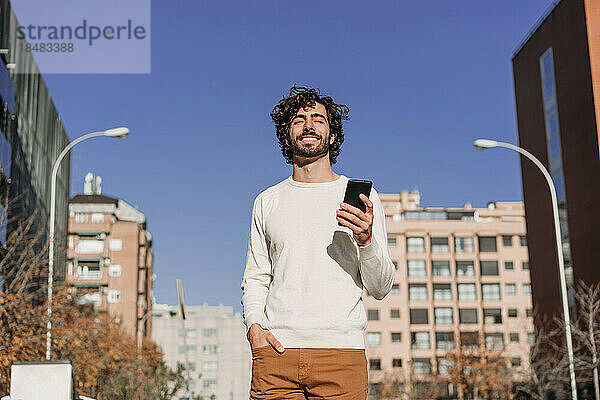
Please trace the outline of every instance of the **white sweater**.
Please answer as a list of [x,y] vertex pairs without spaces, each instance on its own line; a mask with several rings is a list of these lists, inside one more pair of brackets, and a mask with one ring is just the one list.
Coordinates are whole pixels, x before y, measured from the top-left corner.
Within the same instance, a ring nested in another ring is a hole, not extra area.
[[394,277],[394,267],[388,255],[384,211],[376,191],[372,189],[369,197],[374,206],[373,236],[370,244],[361,248],[355,242],[350,229],[337,225],[336,212],[343,200],[348,177],[341,175],[336,181],[321,183],[296,182],[290,177],[260,193],[254,201],[246,265],[241,286],[244,321],[247,329],[256,322],[269,331],[287,348],[365,348],[364,333],[367,322],[361,295],[364,288],[377,299],[383,299],[391,289]]

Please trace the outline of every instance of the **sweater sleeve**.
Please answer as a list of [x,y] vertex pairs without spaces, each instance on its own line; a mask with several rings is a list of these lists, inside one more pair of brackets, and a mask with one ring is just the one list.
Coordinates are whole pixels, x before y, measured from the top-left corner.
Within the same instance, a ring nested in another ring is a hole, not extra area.
[[263,227],[261,200],[259,195],[253,205],[246,265],[241,285],[243,293],[241,301],[243,309],[243,317],[247,332],[253,323],[259,323],[264,329],[264,310],[267,296],[272,276],[271,262],[268,253],[268,246]]
[[371,241],[367,246],[359,246],[359,251],[360,271],[363,284],[369,294],[381,301],[390,291],[392,287],[394,279],[395,269],[388,253],[387,246],[387,234],[385,224],[385,214],[377,192],[373,189],[369,198],[373,204],[374,214],[372,231],[373,233]]

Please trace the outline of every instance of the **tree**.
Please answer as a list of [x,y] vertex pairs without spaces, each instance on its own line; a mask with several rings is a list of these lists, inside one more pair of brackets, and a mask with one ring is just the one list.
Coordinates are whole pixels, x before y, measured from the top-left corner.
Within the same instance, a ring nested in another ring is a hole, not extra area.
[[476,339],[463,336],[456,349],[449,351],[437,364],[447,364],[440,373],[440,378],[446,381],[456,392],[458,399],[470,398],[475,400],[492,399],[513,399],[514,375],[508,366],[508,360],[504,357],[502,349],[491,339],[486,339],[484,335],[479,335]]
[[463,336],[455,349],[448,350],[444,356],[437,360],[437,370],[428,375],[401,374],[385,372],[379,386],[379,390],[375,398],[379,400],[400,399],[408,400],[417,399],[430,399],[451,398],[481,400],[494,399],[505,399],[509,400],[515,398],[515,375],[508,366],[508,360],[504,357],[502,349],[495,349],[495,342],[490,340],[486,341],[483,335]]
[[[574,295],[575,302],[576,318],[572,318],[570,326],[573,346],[574,365],[577,385],[579,390],[587,391],[588,387],[593,387],[596,399],[600,399],[600,393],[598,373],[598,369],[600,362],[599,352],[600,336],[600,283],[588,285],[581,280],[576,287]],[[563,359],[564,369],[568,370],[566,348],[564,341],[565,324],[563,319],[555,316],[553,320],[556,329],[552,331],[547,352],[552,352]],[[561,379],[563,386],[568,387],[571,383],[568,379]]]
[[[79,393],[103,399],[170,399],[182,386],[184,380],[181,367],[173,370],[165,364],[160,349],[150,340],[143,341],[141,361],[138,359],[136,341],[133,336],[125,334],[114,318],[107,314],[96,312],[92,306],[81,301],[86,292],[79,290],[75,293],[71,288],[55,283],[53,292],[52,313],[52,352],[54,360],[69,360],[73,363],[76,389]],[[11,226],[6,242],[0,245],[0,273],[2,286],[0,292],[0,387],[0,397],[8,394],[10,383],[10,368],[14,361],[45,360],[47,309],[47,269],[48,244],[45,226],[38,212],[27,215],[11,212],[18,203],[18,199],[9,199],[7,185],[0,185],[0,202],[2,206],[0,226]]]
[[[546,330],[540,328],[535,331],[535,340],[530,348],[530,353],[529,368],[521,373],[517,380],[516,388],[517,392],[523,393],[533,400],[543,400],[557,396],[560,398],[568,397],[568,361],[564,352],[558,352],[554,350],[556,338],[565,336],[559,329]],[[553,326],[548,323],[541,323],[540,326],[545,327]]]

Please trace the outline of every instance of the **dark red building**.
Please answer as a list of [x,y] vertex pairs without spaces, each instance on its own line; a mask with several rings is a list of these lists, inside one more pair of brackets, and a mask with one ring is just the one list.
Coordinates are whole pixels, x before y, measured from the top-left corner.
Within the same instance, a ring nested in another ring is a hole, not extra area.
[[[561,0],[546,14],[512,57],[519,138],[519,145],[534,154],[550,171],[556,186],[559,204],[562,235],[564,242],[567,283],[572,291],[573,284],[581,280],[591,284],[600,281],[600,153],[598,129],[600,117],[600,0]],[[544,177],[532,163],[522,157],[522,176],[531,270],[533,304],[540,314],[535,322],[541,323],[541,315],[562,315],[558,268],[550,194]],[[570,294],[570,306],[574,302]]]

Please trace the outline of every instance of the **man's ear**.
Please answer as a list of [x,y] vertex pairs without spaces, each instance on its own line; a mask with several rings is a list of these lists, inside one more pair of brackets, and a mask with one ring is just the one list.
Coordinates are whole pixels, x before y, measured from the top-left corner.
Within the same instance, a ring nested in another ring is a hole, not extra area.
[[330,145],[332,145],[336,138],[336,136],[337,135],[333,134],[331,135],[330,136]]

